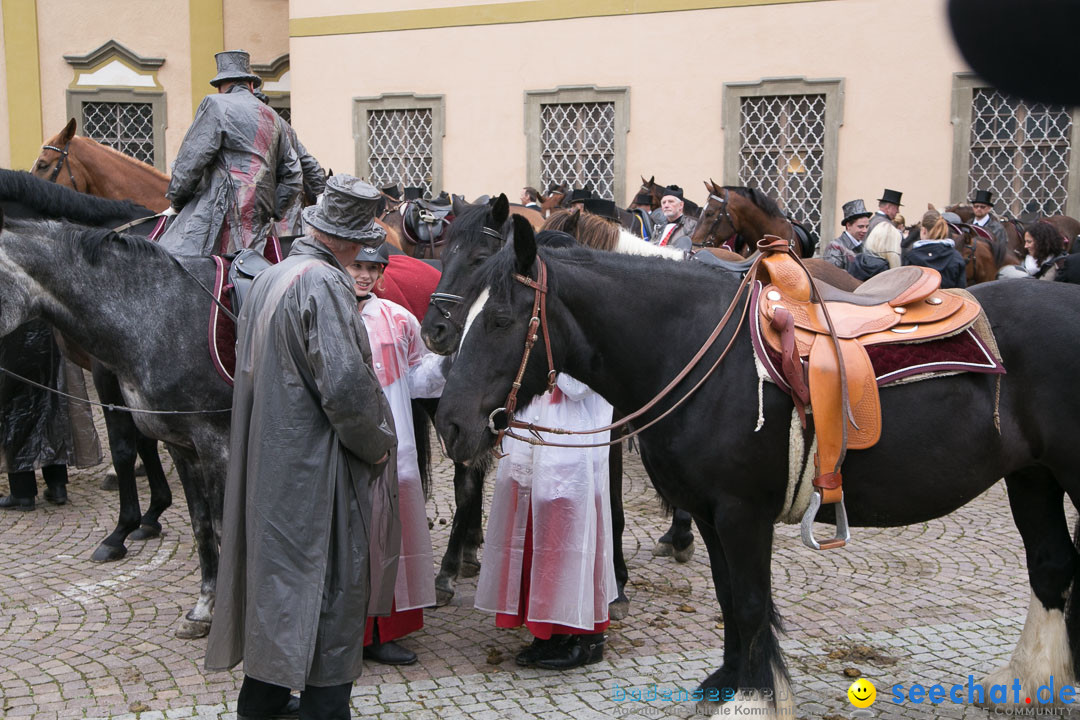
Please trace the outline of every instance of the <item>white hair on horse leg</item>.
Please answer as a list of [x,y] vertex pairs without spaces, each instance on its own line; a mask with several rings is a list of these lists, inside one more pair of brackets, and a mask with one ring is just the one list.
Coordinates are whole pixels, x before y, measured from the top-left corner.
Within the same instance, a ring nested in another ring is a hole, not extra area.
[[466,321],[462,332],[461,343],[463,344],[467,336],[473,322],[483,309],[489,298],[489,289],[485,288],[471,307],[468,312]]
[[[1061,610],[1046,608],[1032,591],[1028,613],[1020,639],[1007,665],[993,672],[984,679],[982,684],[986,693],[994,685],[1010,686],[1017,678],[1021,683],[1020,706],[1026,707],[1024,700],[1029,697],[1038,702],[1035,694],[1040,686],[1049,684],[1050,677],[1054,678],[1054,688],[1076,684],[1073,665],[1064,616]],[[993,705],[988,696],[984,696],[981,706],[988,707]],[[1010,701],[997,707],[1015,706]],[[1007,699],[1011,699],[1013,694],[1008,692]]]
[[653,244],[637,236],[625,229],[621,229],[616,247],[613,252],[621,254],[662,257],[682,261],[686,255],[681,251],[674,248],[662,247]]

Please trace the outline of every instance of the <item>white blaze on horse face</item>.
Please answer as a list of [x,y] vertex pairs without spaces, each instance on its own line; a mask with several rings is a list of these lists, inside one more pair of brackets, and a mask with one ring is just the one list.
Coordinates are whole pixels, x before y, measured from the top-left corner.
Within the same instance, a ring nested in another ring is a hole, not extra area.
[[467,317],[462,333],[461,341],[460,345],[463,345],[467,337],[472,324],[476,318],[482,311],[488,300],[490,295],[489,288],[485,288],[474,303],[470,308]]

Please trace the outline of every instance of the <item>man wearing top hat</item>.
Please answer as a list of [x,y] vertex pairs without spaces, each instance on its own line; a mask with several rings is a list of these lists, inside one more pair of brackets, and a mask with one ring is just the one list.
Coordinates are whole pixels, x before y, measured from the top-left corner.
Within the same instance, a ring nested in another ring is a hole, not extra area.
[[822,255],[823,259],[841,268],[846,270],[856,254],[861,252],[861,245],[869,230],[871,213],[866,209],[863,199],[856,199],[843,204],[842,208],[844,216],[842,222],[845,228],[841,235],[827,245]]
[[996,264],[1001,267],[1008,249],[1008,242],[1006,230],[1002,224],[994,218],[991,212],[993,205],[992,190],[977,190],[971,201],[974,215],[972,224],[983,228],[994,237],[994,254]]
[[[262,720],[294,716],[322,720],[348,720],[350,688],[362,671],[363,641],[367,616],[389,614],[392,607],[401,539],[397,501],[395,431],[391,411],[372,366],[370,347],[346,265],[354,261],[359,246],[381,244],[385,232],[373,221],[379,190],[355,177],[341,175],[330,178],[320,202],[302,211],[308,234],[295,242],[289,257],[258,275],[238,320],[230,453],[225,494],[216,605],[206,651],[207,670],[226,670],[244,661],[244,679],[237,702],[237,720]],[[291,696],[290,689],[302,690],[299,700]]]
[[878,209],[871,217],[867,233],[873,230],[874,227],[881,222],[892,222],[893,218],[897,215],[901,206],[902,192],[889,189],[883,191],[882,197],[878,199]]
[[662,191],[661,208],[665,222],[656,224],[653,229],[651,241],[660,246],[668,246],[687,251],[692,251],[692,244],[691,239],[697,227],[697,220],[684,213],[684,206],[683,192],[680,187],[673,185],[667,187]]
[[569,200],[569,205],[571,208],[576,207],[581,207],[585,200],[592,198],[593,194],[591,188],[587,187],[583,188],[576,188],[572,190]]
[[302,169],[282,120],[273,109],[259,101],[252,93],[261,81],[250,69],[248,52],[237,50],[215,54],[218,73],[210,82],[219,93],[204,98],[184,139],[172,168],[172,177],[166,194],[177,217],[162,236],[160,244],[177,255],[200,255],[225,254],[249,247],[262,251],[274,221],[284,217],[290,205],[303,188]]

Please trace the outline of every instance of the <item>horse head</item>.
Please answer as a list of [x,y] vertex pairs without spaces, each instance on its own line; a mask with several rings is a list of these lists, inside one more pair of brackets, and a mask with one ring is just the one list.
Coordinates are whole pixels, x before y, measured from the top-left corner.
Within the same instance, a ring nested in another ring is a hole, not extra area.
[[550,188],[547,196],[540,196],[541,212],[545,218],[549,216],[551,212],[565,207],[566,201],[569,195],[569,190],[566,185],[555,185]]
[[78,190],[86,191],[88,184],[79,163],[71,155],[71,144],[75,135],[77,123],[72,117],[62,130],[43,145],[31,171],[35,176]]
[[697,226],[691,240],[695,246],[710,247],[717,247],[732,240],[738,232],[733,219],[729,211],[727,191],[711,180],[704,183],[709,194],[706,204],[701,213]]
[[427,346],[436,353],[449,354],[456,350],[461,341],[468,308],[464,306],[466,290],[478,266],[503,246],[502,228],[509,216],[509,202],[505,194],[500,194],[492,203],[472,206],[457,200],[454,205],[455,221],[448,229],[449,237],[441,255],[443,266],[441,278],[422,322],[422,336]]
[[[473,276],[467,292],[470,304],[461,348],[452,367],[436,419],[436,427],[451,457],[466,463],[484,456],[494,443],[497,432],[515,407],[523,407],[547,388],[550,369],[543,350],[528,341],[540,331],[532,321],[537,303],[545,302],[547,287],[542,270],[538,281],[542,289],[536,289],[538,270],[537,246],[532,226],[524,217],[514,215],[504,242],[506,246],[487,261]],[[524,364],[524,370],[515,378],[515,371]]]

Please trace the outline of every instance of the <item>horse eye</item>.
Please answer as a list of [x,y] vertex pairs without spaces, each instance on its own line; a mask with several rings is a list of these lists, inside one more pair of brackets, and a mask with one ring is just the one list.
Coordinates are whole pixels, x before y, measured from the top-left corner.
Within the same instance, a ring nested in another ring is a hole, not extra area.
[[480,255],[482,256],[477,256],[472,259],[470,263],[472,267],[478,266],[488,259],[489,255]]
[[493,323],[496,328],[501,329],[506,329],[511,325],[512,321],[512,317],[505,315],[498,315],[493,318]]

